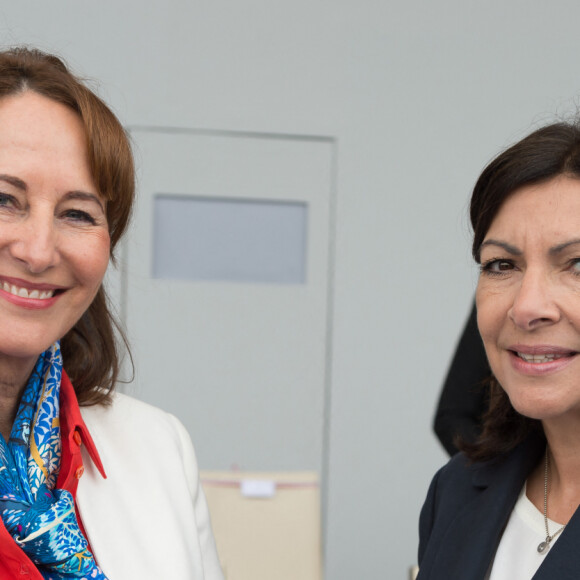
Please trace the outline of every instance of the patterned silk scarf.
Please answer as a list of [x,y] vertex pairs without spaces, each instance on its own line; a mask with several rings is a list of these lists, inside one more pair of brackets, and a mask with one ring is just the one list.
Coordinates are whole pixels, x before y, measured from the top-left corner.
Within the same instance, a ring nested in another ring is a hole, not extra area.
[[0,434],[0,514],[5,526],[16,542],[36,565],[44,579],[57,580],[73,578],[107,580],[95,562],[77,522],[73,496],[67,490],[55,489],[61,458],[61,445],[59,415],[59,399],[62,365],[59,343],[57,342],[40,356],[24,391],[8,443]]

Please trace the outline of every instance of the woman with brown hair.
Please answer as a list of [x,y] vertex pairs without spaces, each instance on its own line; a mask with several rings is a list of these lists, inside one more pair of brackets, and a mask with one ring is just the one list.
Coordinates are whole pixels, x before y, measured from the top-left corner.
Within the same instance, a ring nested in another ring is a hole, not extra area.
[[174,417],[114,391],[120,366],[113,321],[102,284],[107,265],[128,222],[134,198],[134,169],[130,143],[118,120],[106,105],[65,67],[61,59],[32,49],[18,48],[0,52],[0,321],[0,577],[129,579],[133,578],[222,580],[204,496],[199,484],[195,454],[186,430]]
[[490,403],[479,439],[456,456],[434,477],[420,517],[419,579],[562,580],[580,578],[580,370],[580,127],[575,123],[558,123],[539,129],[499,155],[484,169],[473,190],[470,212],[474,235],[472,253],[481,270],[476,293],[478,326],[493,375],[489,390]]

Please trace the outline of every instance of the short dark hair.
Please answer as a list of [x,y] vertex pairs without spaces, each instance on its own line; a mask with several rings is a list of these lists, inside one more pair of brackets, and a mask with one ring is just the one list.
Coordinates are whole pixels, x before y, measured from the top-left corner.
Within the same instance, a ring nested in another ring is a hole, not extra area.
[[[486,166],[476,183],[471,197],[470,216],[474,235],[472,249],[473,258],[479,263],[481,244],[500,208],[509,196],[522,187],[545,182],[563,175],[580,179],[580,124],[577,120],[572,122],[560,122],[548,125],[533,132],[501,153]],[[541,422],[523,416],[514,409],[506,393],[495,378],[491,377],[489,383],[489,407],[483,418],[483,429],[480,438],[472,445],[463,444],[462,448],[473,461],[489,459],[512,449],[522,441],[533,431],[541,431]]]
[[[129,139],[121,124],[109,107],[74,74],[59,57],[29,47],[16,47],[0,52],[0,99],[30,91],[39,94],[68,107],[78,115],[84,127],[87,138],[88,160],[91,175],[99,192],[107,201],[106,211],[111,245],[111,257],[114,258],[114,248],[127,227],[134,201],[135,191],[134,163]],[[74,386],[80,404],[108,403],[119,374],[120,360],[115,330],[126,343],[111,311],[102,284],[91,305],[67,334],[60,339],[64,366]]]

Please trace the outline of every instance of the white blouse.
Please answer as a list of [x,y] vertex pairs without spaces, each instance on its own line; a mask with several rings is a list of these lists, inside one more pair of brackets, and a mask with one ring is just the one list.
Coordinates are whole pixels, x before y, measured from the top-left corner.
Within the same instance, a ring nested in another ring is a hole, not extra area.
[[[485,580],[530,580],[536,572],[551,548],[546,549],[542,555],[537,550],[538,545],[545,540],[546,533],[543,513],[538,510],[528,498],[526,494],[526,485],[524,485],[512,512],[499,544],[495,556]],[[549,530],[552,535],[563,525],[548,519]],[[559,533],[551,542],[552,547],[560,535]]]

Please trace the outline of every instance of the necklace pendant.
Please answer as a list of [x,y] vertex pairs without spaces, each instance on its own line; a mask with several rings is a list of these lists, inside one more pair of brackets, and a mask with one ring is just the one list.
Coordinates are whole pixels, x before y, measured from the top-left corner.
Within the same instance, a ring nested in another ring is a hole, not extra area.
[[537,549],[538,553],[542,554],[546,551],[549,546],[549,541],[543,541],[538,545]]

